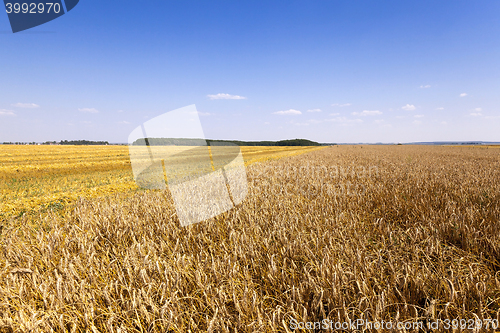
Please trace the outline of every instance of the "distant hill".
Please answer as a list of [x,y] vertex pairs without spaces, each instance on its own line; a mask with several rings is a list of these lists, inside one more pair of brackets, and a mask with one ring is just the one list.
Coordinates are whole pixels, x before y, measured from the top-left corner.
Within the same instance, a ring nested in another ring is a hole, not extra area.
[[367,142],[339,143],[320,143],[323,145],[500,145],[500,142],[482,141],[432,141],[428,142],[407,142],[403,143],[391,142],[384,143],[380,142],[373,143]]
[[417,142],[407,143],[405,144],[416,145],[496,145],[500,144],[499,142],[479,141],[436,141],[434,142]]
[[148,144],[152,146],[167,145],[190,146],[195,146],[202,145],[205,141],[209,144],[214,143],[228,143],[235,144],[239,146],[321,146],[320,143],[305,139],[296,139],[276,141],[249,141],[227,140],[213,140],[209,139],[205,140],[201,139],[192,139],[170,138],[147,138],[148,143],[146,143],[146,139],[142,138],[133,142],[133,145],[144,145]]

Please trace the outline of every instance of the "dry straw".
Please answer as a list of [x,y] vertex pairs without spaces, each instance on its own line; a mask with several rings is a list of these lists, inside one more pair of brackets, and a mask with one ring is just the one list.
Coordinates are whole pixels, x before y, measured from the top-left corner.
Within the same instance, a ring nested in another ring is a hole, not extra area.
[[[27,216],[9,222],[2,231],[0,243],[0,332],[287,332],[292,318],[303,322],[330,319],[334,321],[357,320],[427,321],[438,319],[498,319],[500,290],[499,192],[500,186],[499,150],[462,147],[422,147],[396,146],[352,147],[342,146],[329,148],[294,157],[248,166],[249,193],[244,203],[216,218],[184,228],[180,227],[168,191],[138,193],[131,198],[80,199],[67,217],[54,214],[30,220]],[[306,164],[311,166],[377,167],[378,172],[368,177],[347,174],[342,177],[312,177],[313,173],[293,171]],[[343,195],[303,191],[347,181],[364,185],[363,195]],[[277,184],[288,190],[279,192]]]

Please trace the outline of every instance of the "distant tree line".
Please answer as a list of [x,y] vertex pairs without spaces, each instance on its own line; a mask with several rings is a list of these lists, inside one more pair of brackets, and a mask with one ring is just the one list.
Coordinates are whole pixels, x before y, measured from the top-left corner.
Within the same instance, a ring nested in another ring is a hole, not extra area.
[[39,143],[33,142],[4,142],[1,144],[8,145],[36,145]]
[[58,144],[63,145],[109,145],[108,141],[97,141],[79,140],[74,140],[70,141],[66,140],[63,140]]
[[233,143],[239,146],[321,146],[320,143],[305,139],[289,139],[291,140],[269,141],[239,141],[233,140],[229,141],[223,140],[207,140],[208,143],[215,142],[217,143],[220,142],[224,143],[225,142]]
[[140,145],[163,146],[173,145],[184,146],[196,146],[203,145],[206,141],[209,145],[212,143],[227,143],[234,144],[240,146],[321,146],[320,143],[305,139],[298,139],[275,141],[243,141],[231,140],[191,139],[169,138],[142,138],[134,141],[132,145]]
[[69,141],[67,140],[63,140],[59,142],[55,141],[47,141],[42,143],[32,142],[3,142],[4,145],[109,145],[108,141],[99,141],[77,140]]

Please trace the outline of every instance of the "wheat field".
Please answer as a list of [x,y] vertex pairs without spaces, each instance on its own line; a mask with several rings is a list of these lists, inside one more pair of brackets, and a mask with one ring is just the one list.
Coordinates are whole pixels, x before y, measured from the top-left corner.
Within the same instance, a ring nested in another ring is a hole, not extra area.
[[125,196],[113,192],[101,197],[78,197],[64,213],[52,209],[4,218],[0,238],[0,332],[291,332],[293,322],[368,320],[428,322],[440,319],[500,320],[500,191],[500,149],[475,147],[408,146],[334,146],[298,155],[247,164],[249,192],[244,202],[228,212],[206,221],[180,228],[169,191],[134,191]]
[[[75,202],[79,198],[96,198],[118,193],[122,193],[126,196],[140,190],[134,181],[129,154],[129,146],[58,146],[0,145],[0,222],[4,218],[12,216],[21,216],[26,213],[31,214],[41,210],[55,209],[62,210]],[[246,166],[258,162],[299,154],[317,149],[319,147],[241,147]]]

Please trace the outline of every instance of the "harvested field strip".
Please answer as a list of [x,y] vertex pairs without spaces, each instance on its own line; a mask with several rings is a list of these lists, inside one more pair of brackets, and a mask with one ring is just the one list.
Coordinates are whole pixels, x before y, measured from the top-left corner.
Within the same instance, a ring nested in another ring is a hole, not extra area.
[[[118,193],[133,193],[139,189],[134,181],[127,146],[32,146],[0,145],[0,217],[19,216],[28,212],[32,213],[38,210],[57,207],[62,208],[68,204],[76,201],[79,197],[92,198]],[[241,147],[246,165],[254,163],[302,153],[324,147]]]

